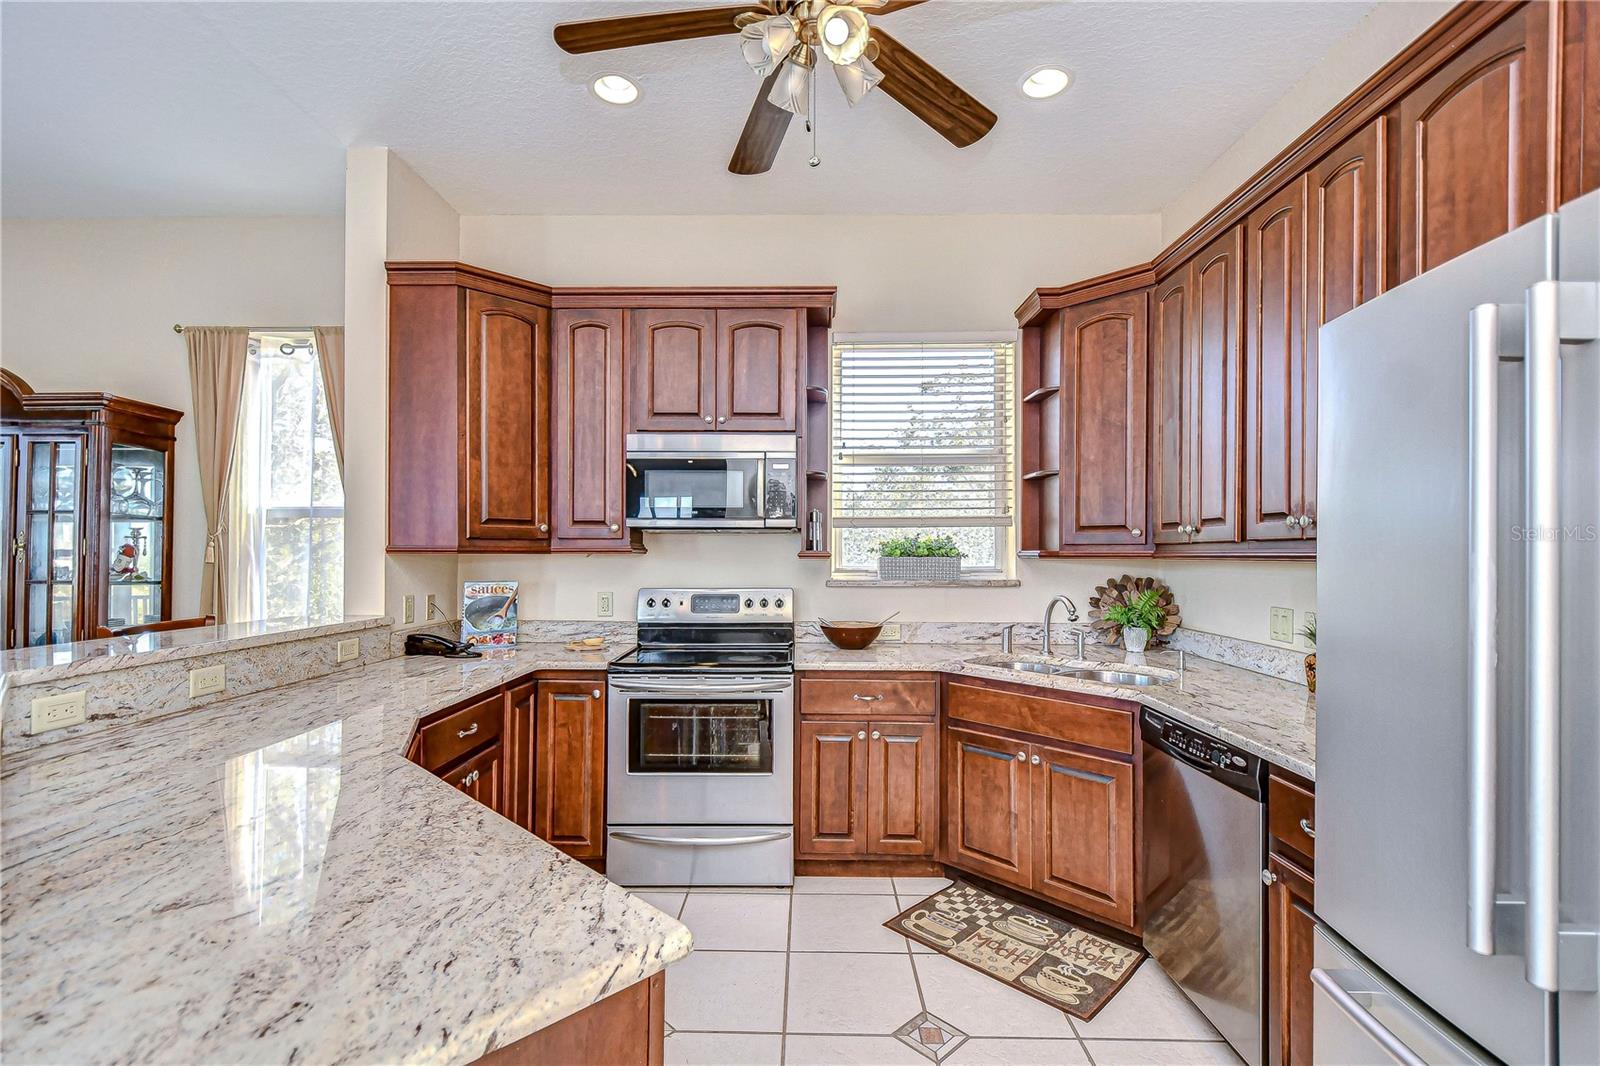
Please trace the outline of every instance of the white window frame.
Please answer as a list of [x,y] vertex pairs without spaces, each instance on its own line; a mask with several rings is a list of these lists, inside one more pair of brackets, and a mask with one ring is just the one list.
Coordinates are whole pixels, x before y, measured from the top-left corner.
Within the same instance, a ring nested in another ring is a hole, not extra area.
[[[978,584],[1015,580],[1018,524],[1017,507],[1019,501],[1017,458],[1020,452],[1018,404],[1016,394],[1021,338],[1020,330],[1008,331],[960,331],[831,333],[829,339],[829,372],[830,396],[838,403],[839,391],[838,345],[938,344],[1011,347],[1011,359],[1004,388],[1011,392],[1006,410],[1011,423],[1006,446],[1010,453],[1000,458],[1010,470],[1008,508],[1012,519],[1006,524],[981,522],[967,523],[934,523],[912,520],[900,523],[884,519],[883,530],[912,529],[966,528],[976,525],[992,525],[996,532],[996,566],[991,568],[962,568],[961,580]],[[861,526],[842,527],[833,522],[829,532],[832,581],[871,584],[877,580],[877,569],[844,566],[843,536],[847,530]],[[839,462],[839,443],[832,439],[835,411],[829,410],[830,445],[828,459],[828,481],[831,507],[838,482],[834,471]],[[881,453],[901,462],[915,455],[902,453]]]

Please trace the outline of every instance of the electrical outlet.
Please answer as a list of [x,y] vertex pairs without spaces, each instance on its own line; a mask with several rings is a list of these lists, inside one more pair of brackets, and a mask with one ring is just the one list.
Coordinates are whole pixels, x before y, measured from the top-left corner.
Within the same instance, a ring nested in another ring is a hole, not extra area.
[[[1304,615],[1304,620],[1303,627],[1315,631],[1316,627],[1316,611],[1307,611]],[[1311,640],[1305,640],[1308,645],[1312,644]]]
[[902,638],[900,623],[893,622],[883,624],[880,634],[879,639],[887,641],[900,641]]
[[407,625],[415,623],[415,594],[408,594],[403,597],[402,606],[402,623]]
[[436,595],[433,593],[428,593],[425,598],[425,622],[431,622],[435,614],[438,610],[436,600]]
[[599,617],[608,618],[614,616],[614,597],[612,592],[608,591],[598,592],[597,599],[597,613]]
[[31,733],[35,734],[79,724],[86,720],[86,688],[45,697],[34,698],[31,705]]
[[356,659],[360,652],[360,641],[358,637],[351,637],[338,641],[336,663],[342,663]]
[[1271,607],[1270,612],[1269,634],[1272,641],[1293,644],[1294,634],[1293,609],[1278,607]]
[[189,671],[189,694],[191,698],[204,696],[224,691],[226,684],[224,663]]

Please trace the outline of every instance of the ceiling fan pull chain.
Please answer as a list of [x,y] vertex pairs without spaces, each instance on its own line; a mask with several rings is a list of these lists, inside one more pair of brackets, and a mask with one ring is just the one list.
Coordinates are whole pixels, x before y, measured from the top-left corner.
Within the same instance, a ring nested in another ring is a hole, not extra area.
[[817,79],[814,75],[810,80],[809,85],[811,96],[809,111],[806,121],[808,130],[812,136],[812,153],[808,161],[808,165],[813,168],[820,166],[820,159],[817,148],[817,135],[816,122],[817,118],[816,97],[816,87]]

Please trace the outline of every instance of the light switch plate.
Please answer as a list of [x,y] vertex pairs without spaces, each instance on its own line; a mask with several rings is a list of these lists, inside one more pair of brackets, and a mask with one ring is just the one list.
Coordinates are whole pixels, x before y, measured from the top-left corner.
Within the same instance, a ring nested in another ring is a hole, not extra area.
[[415,622],[415,594],[408,594],[403,597],[402,606],[402,623],[409,625]]
[[1293,610],[1289,608],[1273,607],[1270,610],[1270,622],[1269,629],[1270,639],[1277,642],[1288,643],[1293,643],[1294,635]]
[[198,697],[222,692],[226,687],[225,664],[219,664],[189,671],[190,697]]
[[597,613],[599,617],[607,618],[614,616],[614,597],[612,592],[605,591],[597,593]]
[[86,720],[86,689],[79,689],[71,692],[33,699],[31,706],[31,733],[35,734],[79,724]]
[[358,636],[339,640],[337,647],[337,663],[343,663],[356,659],[360,652],[360,641]]

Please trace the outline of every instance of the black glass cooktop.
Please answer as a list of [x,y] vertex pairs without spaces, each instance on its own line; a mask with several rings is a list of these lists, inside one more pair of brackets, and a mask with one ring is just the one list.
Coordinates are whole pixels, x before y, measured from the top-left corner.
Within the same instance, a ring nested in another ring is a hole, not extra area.
[[661,670],[674,671],[758,669],[768,671],[793,669],[792,645],[764,648],[714,647],[637,648],[613,662],[610,668],[626,670]]

